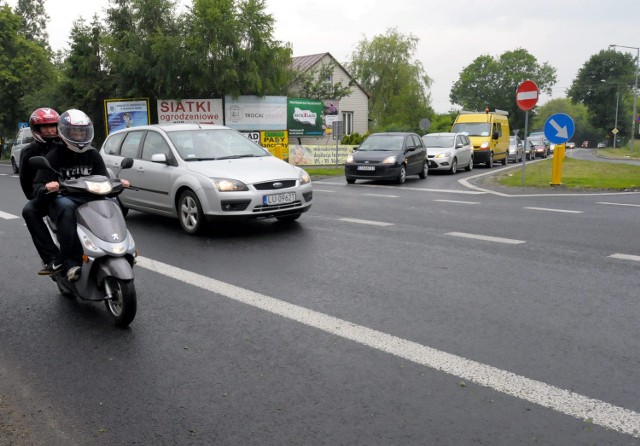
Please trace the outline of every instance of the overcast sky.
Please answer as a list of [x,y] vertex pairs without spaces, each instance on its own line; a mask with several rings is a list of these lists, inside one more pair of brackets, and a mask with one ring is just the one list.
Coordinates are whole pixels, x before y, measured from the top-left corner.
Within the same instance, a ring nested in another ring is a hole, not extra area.
[[[640,47],[640,4],[635,0],[538,0],[527,2],[512,0],[473,1],[377,0],[316,1],[288,0],[266,0],[266,11],[275,18],[275,39],[292,44],[294,56],[329,52],[341,63],[348,62],[358,43],[364,38],[370,39],[393,27],[403,34],[413,34],[419,41],[415,58],[421,62],[428,76],[432,78],[431,94],[432,104],[436,112],[445,113],[453,107],[449,100],[450,89],[464,67],[472,63],[477,56],[487,54],[493,57],[517,48],[525,48],[541,63],[547,62],[557,70],[558,81],[553,90],[552,98],[564,97],[579,68],[594,54],[612,44]],[[83,0],[71,3],[67,0],[46,0],[46,7],[50,20],[48,31],[53,49],[67,48],[72,21],[81,16],[89,21],[95,12],[103,18],[109,0]],[[636,56],[637,49],[621,49]],[[179,0],[179,4],[191,4],[191,0]],[[9,0],[8,4],[15,7],[17,0]],[[539,105],[551,98],[542,96]]]

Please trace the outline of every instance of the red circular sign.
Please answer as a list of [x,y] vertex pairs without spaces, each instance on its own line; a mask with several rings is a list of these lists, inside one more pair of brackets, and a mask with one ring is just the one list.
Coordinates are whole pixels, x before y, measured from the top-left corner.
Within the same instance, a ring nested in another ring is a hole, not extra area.
[[526,111],[533,109],[536,104],[538,100],[539,92],[537,85],[532,80],[526,80],[519,85],[517,89],[516,96],[516,102],[518,106],[521,110]]

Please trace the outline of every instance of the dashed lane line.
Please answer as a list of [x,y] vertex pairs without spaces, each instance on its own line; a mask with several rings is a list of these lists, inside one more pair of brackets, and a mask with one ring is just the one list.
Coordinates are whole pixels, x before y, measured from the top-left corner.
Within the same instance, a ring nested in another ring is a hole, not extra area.
[[620,253],[616,253],[609,256],[607,257],[625,260],[629,260],[636,261],[640,262],[640,256]]
[[525,209],[536,210],[551,212],[565,213],[580,214],[584,212],[582,211],[571,210],[561,209],[546,208],[536,207],[525,207]]
[[488,236],[484,235],[467,233],[457,232],[451,232],[444,234],[447,235],[457,237],[467,238],[480,240],[508,244],[522,244],[527,242],[522,240],[504,238],[500,237]]
[[352,223],[369,225],[386,227],[387,226],[392,226],[393,224],[394,223],[390,223],[374,221],[358,219],[350,218],[341,218],[338,220]]
[[640,413],[522,376],[407,340],[280,300],[144,257],[138,257],[138,266],[231,299],[366,346],[463,379],[477,384],[582,420],[635,437],[640,439]]
[[456,200],[436,199],[433,201],[440,202],[448,203],[461,204],[470,204],[472,205],[479,204],[479,202],[462,201]]
[[7,220],[18,219],[21,217],[15,215],[0,211],[0,218]]
[[606,202],[597,202],[597,204],[612,205],[621,206],[636,207],[640,207],[640,204],[632,204],[624,203]]

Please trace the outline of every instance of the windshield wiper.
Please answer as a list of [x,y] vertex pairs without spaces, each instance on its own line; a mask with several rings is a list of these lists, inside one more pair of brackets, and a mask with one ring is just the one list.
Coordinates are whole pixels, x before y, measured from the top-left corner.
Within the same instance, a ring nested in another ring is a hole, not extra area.
[[232,155],[216,158],[219,160],[232,159],[245,158],[250,157],[254,157],[258,155],[249,154],[245,154],[243,155]]

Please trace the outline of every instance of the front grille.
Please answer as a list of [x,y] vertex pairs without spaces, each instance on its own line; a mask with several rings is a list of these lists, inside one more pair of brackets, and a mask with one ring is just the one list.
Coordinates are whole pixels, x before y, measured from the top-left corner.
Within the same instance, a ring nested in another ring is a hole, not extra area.
[[[278,190],[282,189],[291,188],[296,185],[296,180],[276,180],[260,183],[254,184],[255,190]],[[280,184],[277,188],[274,184]]]
[[296,201],[294,202],[280,205],[270,206],[257,206],[253,208],[253,213],[271,212],[276,211],[295,208],[297,207],[301,207],[301,201]]
[[245,210],[248,206],[252,200],[222,200],[221,203],[221,209],[224,211],[241,211]]

